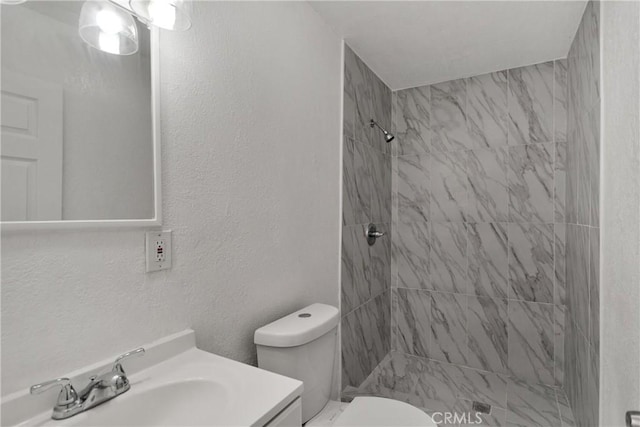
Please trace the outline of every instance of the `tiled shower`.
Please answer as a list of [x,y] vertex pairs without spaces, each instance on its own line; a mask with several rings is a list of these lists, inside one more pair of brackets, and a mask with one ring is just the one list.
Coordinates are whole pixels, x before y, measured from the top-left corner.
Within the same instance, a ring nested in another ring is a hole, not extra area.
[[[391,91],[347,46],[345,54],[342,288],[342,388],[345,399],[360,394],[374,394],[404,400],[427,411],[470,411],[474,401],[492,405],[492,412],[483,419],[489,425],[597,425],[598,398],[598,305],[599,59],[599,2],[589,2],[567,58],[419,87]],[[370,221],[389,234],[370,247],[365,241],[363,227]],[[381,134],[367,124],[373,118],[396,135],[396,141],[386,145]]]

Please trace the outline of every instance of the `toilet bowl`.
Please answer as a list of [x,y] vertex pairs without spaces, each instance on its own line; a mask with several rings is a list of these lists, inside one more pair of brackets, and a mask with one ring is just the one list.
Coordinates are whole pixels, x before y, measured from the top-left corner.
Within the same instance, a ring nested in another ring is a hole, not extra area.
[[[258,367],[303,381],[304,389],[301,397],[302,403],[302,420],[304,424],[321,411],[330,400],[332,378],[337,340],[337,329],[339,318],[338,308],[323,304],[313,304],[256,330],[254,336],[254,341],[257,347]],[[413,406],[396,400],[376,397],[356,397],[335,420],[333,426],[437,426],[426,413]]]

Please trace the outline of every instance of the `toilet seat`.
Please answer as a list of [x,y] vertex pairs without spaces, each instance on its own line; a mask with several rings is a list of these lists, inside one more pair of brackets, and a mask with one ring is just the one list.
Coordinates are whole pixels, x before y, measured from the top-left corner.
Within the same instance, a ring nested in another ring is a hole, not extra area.
[[347,407],[342,414],[338,417],[333,425],[335,427],[350,427],[363,426],[372,427],[379,426],[389,427],[412,426],[437,427],[437,425],[427,414],[415,407],[406,403],[391,399],[376,397],[356,397]]

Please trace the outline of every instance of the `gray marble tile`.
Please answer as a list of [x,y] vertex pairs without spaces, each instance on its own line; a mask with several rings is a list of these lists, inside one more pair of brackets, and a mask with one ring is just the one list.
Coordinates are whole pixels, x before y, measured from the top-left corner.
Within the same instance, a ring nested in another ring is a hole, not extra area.
[[348,66],[354,64],[352,57],[348,65],[346,58],[351,55],[354,55],[347,45],[345,49],[344,84],[343,117],[343,134],[349,138],[355,138],[355,116],[356,112],[355,101],[355,89],[353,85],[352,67]]
[[567,81],[567,59],[562,59],[554,61],[554,103],[553,110],[554,132],[554,138],[555,142],[567,142],[567,98],[568,94]]
[[572,411],[565,393],[561,390],[556,390],[559,408],[561,419],[561,427],[574,427],[576,426]]
[[430,289],[430,271],[429,264],[431,245],[430,223],[423,221],[410,224],[399,224],[396,233],[394,233],[394,243],[395,254],[397,261],[397,287]]
[[470,286],[469,292],[479,295],[500,298],[508,298],[508,254],[507,223],[468,223],[467,228],[468,250],[468,268],[467,272]]
[[588,336],[589,326],[589,228],[584,226],[569,224],[567,226],[567,240],[566,247],[567,255],[566,259],[567,279],[567,304],[570,314],[580,331],[586,336]]
[[466,115],[466,80],[460,79],[432,85],[430,86],[431,96],[431,139],[432,147],[444,151],[459,150],[471,148],[471,140],[467,130]]
[[554,280],[554,224],[509,223],[508,228],[509,250],[509,275],[510,293],[508,297],[529,301],[553,303],[554,290],[553,286]]
[[397,155],[418,154],[429,153],[431,133],[430,126],[430,86],[422,86],[414,88],[397,91],[397,101],[394,128],[395,128]]
[[566,198],[567,174],[566,168],[567,148],[566,143],[562,142],[556,144],[554,168],[554,214],[555,222],[560,223],[565,223]]
[[508,351],[509,368],[514,377],[534,383],[547,384],[554,384],[554,365],[553,361],[554,343],[554,326],[553,305],[547,304],[524,302],[510,300],[508,306],[509,319],[508,340],[509,344]]
[[430,322],[431,300],[431,296],[429,292],[419,290],[398,288],[394,292],[397,298],[398,308],[396,329],[398,349],[404,352],[425,357],[429,357]]
[[447,222],[443,223],[434,221],[431,225],[430,277],[430,281],[432,289],[448,292],[468,293],[467,265],[467,240],[466,223],[461,223]]
[[345,69],[348,74],[355,105],[354,116],[354,139],[363,143],[369,143],[373,132],[369,125],[369,121],[373,118],[373,89],[370,85],[369,79],[367,75],[369,71],[367,66],[362,61],[347,45],[345,48]]
[[559,305],[554,305],[554,360],[555,386],[562,387],[564,380],[564,359],[565,323],[565,306]]
[[599,394],[600,390],[599,383],[599,371],[600,361],[599,352],[591,346],[589,348],[589,355],[588,378],[585,399],[585,421],[584,425],[593,426],[597,426],[599,422]]
[[577,425],[582,426],[593,425],[588,422],[589,405],[592,403],[589,398],[589,358],[590,358],[588,341],[580,331],[577,329],[574,338],[576,351],[574,356],[575,372],[575,376],[571,382],[573,385],[573,389],[569,396],[569,400],[574,411],[575,420]]
[[485,371],[473,369],[457,365],[444,365],[455,382],[455,389],[456,397],[467,400],[483,402],[502,409],[506,409],[507,405],[507,376]]
[[398,200],[398,220],[402,223],[409,223],[419,221],[428,221],[430,214],[430,155],[414,155],[402,156],[397,158],[397,166],[398,170],[397,174],[398,182],[397,194]]
[[359,225],[343,227],[343,243],[342,263],[343,267],[348,274],[347,276],[343,276],[341,293],[342,295],[342,310],[343,314],[349,313],[350,311],[359,306],[371,297],[370,283],[371,277],[371,260],[368,246],[364,237],[363,227]]
[[588,130],[587,117],[586,113],[581,115],[583,119],[582,123],[578,125],[576,130],[575,151],[577,159],[577,192],[576,215],[578,224],[589,225],[591,205],[590,202],[590,188],[588,142],[589,134]]
[[555,273],[554,292],[554,304],[561,305],[567,305],[566,296],[566,224],[554,224],[554,259],[555,263],[554,268]]
[[507,71],[502,71],[478,76],[467,79],[467,120],[469,133],[474,147],[479,148],[502,146],[507,144],[508,115],[507,104]]
[[506,162],[507,154],[506,149],[485,149],[471,150],[467,152],[468,206],[466,221],[471,222],[492,222],[507,221],[509,213],[508,209],[509,201],[507,186],[507,166]]
[[600,347],[599,315],[600,305],[599,288],[600,284],[599,279],[600,270],[599,266],[600,258],[600,230],[597,228],[589,228],[589,301],[590,307],[589,314],[590,334],[588,338],[591,346],[598,352]]
[[540,385],[532,385],[521,381],[511,380],[508,385],[508,391],[507,425],[526,426],[526,427],[539,426],[560,426],[560,417],[554,388]]
[[553,61],[545,63],[508,70],[508,83],[509,91],[508,95],[509,115],[509,144],[526,144],[553,141],[553,88],[554,72]]
[[577,223],[577,215],[578,175],[577,156],[578,152],[576,146],[576,132],[574,129],[569,135],[569,141],[566,146],[566,161],[565,165],[566,175],[565,214],[565,223]]
[[343,387],[350,386],[358,387],[373,370],[389,351],[390,311],[390,296],[385,293],[366,303],[342,318],[342,355]]
[[416,398],[412,402],[416,406],[434,411],[445,411],[453,405],[457,399],[456,395],[458,390],[455,373],[451,370],[449,365],[430,360],[424,360],[414,357],[410,357],[407,370],[416,376],[417,381],[414,391]]
[[364,147],[368,155],[367,160],[369,168],[369,174],[371,177],[371,210],[370,214],[371,222],[378,223],[391,223],[391,157],[368,147]]
[[433,148],[431,160],[431,197],[430,204],[432,221],[456,221],[461,222],[466,220],[467,205],[468,201],[467,190],[467,178],[466,153],[463,151],[440,151]]
[[508,181],[510,217],[511,222],[553,222],[554,214],[554,191],[553,174],[554,144],[532,144],[524,146],[509,147],[508,173],[507,177]]
[[380,239],[377,239],[376,243],[372,246],[368,246],[364,238],[363,240],[368,247],[370,264],[368,269],[370,273],[369,276],[369,293],[372,298],[388,290],[391,286],[391,247],[390,224],[378,224],[378,230],[387,234]]
[[589,187],[590,211],[589,220],[588,224],[594,227],[599,227],[599,201],[600,193],[599,189],[600,185],[600,108],[597,106],[589,112],[586,124],[587,128],[585,132],[586,154],[588,164],[587,169],[588,173]]
[[369,171],[367,150],[370,149],[363,144],[359,143],[348,138],[344,140],[343,155],[343,223],[344,225],[363,224],[368,222],[371,209],[371,195],[372,179]]
[[468,364],[473,367],[499,373],[508,373],[508,337],[507,328],[508,320],[506,299],[497,299],[486,297],[480,297],[468,296],[467,326],[468,330]]
[[454,294],[435,292],[431,292],[431,309],[430,326],[431,332],[429,353],[431,358],[442,361],[458,364],[466,364],[467,358],[467,336],[466,319],[467,303],[465,295]]
[[[391,105],[391,90],[369,69],[369,74],[370,84],[373,88],[372,96],[373,108],[373,114],[372,118],[381,125],[384,129],[388,130],[392,128]],[[371,143],[373,147],[382,152],[389,155],[391,154],[391,145],[387,143],[383,135],[378,129],[370,128],[373,132]]]

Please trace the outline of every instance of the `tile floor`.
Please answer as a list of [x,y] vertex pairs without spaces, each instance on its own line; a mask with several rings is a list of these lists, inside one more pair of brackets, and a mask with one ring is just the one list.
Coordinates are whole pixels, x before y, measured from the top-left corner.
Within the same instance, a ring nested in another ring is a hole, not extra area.
[[[508,376],[462,367],[392,351],[375,369],[359,388],[348,388],[343,391],[343,400],[347,401],[358,395],[372,395],[397,399],[411,404],[431,414],[435,421],[441,425],[521,426],[526,427],[540,426],[551,427],[575,427],[573,416],[566,397],[561,389],[540,385],[533,385],[513,379]],[[481,414],[482,422],[477,422],[472,411],[473,400],[493,406],[490,415]],[[444,419],[445,412],[453,412],[461,417],[466,414],[463,420]]]

